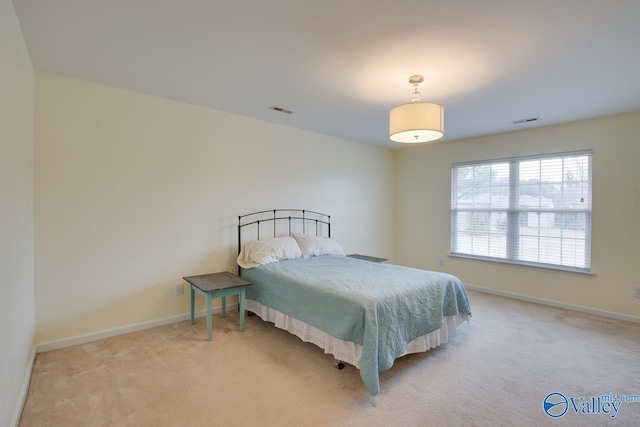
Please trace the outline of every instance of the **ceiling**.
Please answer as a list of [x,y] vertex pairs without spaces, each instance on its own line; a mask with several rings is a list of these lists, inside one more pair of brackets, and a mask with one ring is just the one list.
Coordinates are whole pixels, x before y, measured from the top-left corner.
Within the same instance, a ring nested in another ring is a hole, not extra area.
[[[377,146],[397,149],[403,146],[388,140],[388,110],[411,99],[412,89],[407,78],[414,74],[423,74],[426,80],[420,87],[422,101],[438,102],[445,107],[445,137],[437,142],[523,129],[640,110],[640,0],[439,0],[242,0],[13,0],[35,70],[42,71],[172,99]],[[541,120],[515,125],[511,121],[535,117]],[[294,112],[285,114],[268,109],[274,105]]]

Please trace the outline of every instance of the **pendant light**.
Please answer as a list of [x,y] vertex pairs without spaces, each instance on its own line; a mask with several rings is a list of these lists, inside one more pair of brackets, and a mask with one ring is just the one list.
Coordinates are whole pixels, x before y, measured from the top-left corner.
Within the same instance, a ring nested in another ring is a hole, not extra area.
[[418,89],[419,85],[424,81],[423,75],[414,75],[409,78],[409,82],[414,86],[413,98],[411,102],[393,108],[390,113],[389,128],[389,136],[392,141],[402,143],[420,143],[434,141],[443,137],[444,125],[444,108],[439,104],[420,101],[420,93]]

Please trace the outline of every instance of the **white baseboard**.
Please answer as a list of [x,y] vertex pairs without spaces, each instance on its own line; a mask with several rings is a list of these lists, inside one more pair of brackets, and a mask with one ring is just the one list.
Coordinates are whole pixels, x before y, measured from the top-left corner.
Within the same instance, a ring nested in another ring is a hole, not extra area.
[[18,427],[24,406],[26,402],[27,397],[30,385],[31,377],[35,360],[36,354],[36,346],[33,346],[30,356],[28,360],[28,368],[24,378],[22,386],[20,390],[19,396],[13,416],[9,425],[12,426]]
[[[37,353],[40,353],[91,342],[102,339],[147,329],[183,321],[190,319],[190,313],[186,313],[180,315],[119,327],[76,336],[68,338],[41,343],[37,345]],[[226,308],[228,311],[237,309],[238,305],[236,302],[232,304],[227,304]],[[195,311],[195,317],[204,317],[206,314],[206,310]],[[212,308],[212,314],[218,314],[222,312],[221,307]]]
[[524,301],[549,306],[600,316],[620,320],[636,323],[640,323],[640,317],[612,312],[561,302],[509,292],[470,284],[464,284],[467,289],[479,292],[491,294]]

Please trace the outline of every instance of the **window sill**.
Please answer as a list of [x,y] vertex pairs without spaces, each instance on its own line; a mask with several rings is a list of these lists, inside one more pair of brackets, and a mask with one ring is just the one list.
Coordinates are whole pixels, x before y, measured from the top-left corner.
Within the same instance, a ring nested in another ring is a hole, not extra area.
[[530,262],[502,259],[498,258],[461,254],[453,253],[447,255],[450,257],[478,261],[485,261],[510,265],[527,267],[539,269],[570,273],[574,273],[587,276],[595,276],[595,273],[587,269],[575,267],[560,266],[548,264],[528,263]]

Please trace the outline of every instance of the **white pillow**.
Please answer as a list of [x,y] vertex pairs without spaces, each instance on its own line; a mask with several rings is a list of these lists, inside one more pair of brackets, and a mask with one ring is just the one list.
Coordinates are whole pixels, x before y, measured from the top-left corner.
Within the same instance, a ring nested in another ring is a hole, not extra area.
[[312,235],[302,234],[292,234],[301,249],[303,258],[307,258],[315,256],[326,255],[345,255],[344,250],[338,242],[330,238],[321,237]]
[[302,254],[296,240],[289,236],[280,237],[260,240],[247,243],[243,248],[237,259],[237,264],[241,267],[246,269],[283,260],[300,258]]

